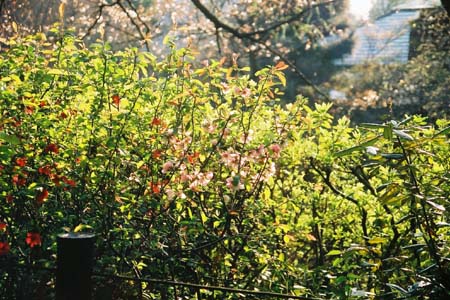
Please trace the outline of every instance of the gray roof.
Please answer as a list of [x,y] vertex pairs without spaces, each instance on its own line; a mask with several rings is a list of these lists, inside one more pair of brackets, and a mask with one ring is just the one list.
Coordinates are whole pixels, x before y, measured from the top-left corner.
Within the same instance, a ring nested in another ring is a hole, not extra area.
[[333,62],[337,65],[350,65],[361,64],[368,61],[377,61],[381,63],[404,63],[408,61],[411,25],[409,24],[420,16],[420,10],[414,9],[397,10],[376,20],[372,23],[356,29],[353,36],[354,44],[351,53],[344,55],[341,59],[337,59]]
[[[361,64],[370,61],[377,61],[380,63],[406,63],[408,59],[410,43],[411,22],[419,18],[421,10],[441,5],[439,0],[408,0],[397,6],[389,13],[377,19],[372,23],[370,23],[356,29],[353,34],[354,45],[351,53],[345,54],[342,58],[334,60],[335,65],[352,65]],[[323,42],[324,45],[336,43],[336,40],[329,37]],[[347,35],[342,35],[340,39],[345,38]]]
[[435,7],[439,5],[440,5],[439,0],[410,0],[394,7],[394,10],[413,9],[423,9]]

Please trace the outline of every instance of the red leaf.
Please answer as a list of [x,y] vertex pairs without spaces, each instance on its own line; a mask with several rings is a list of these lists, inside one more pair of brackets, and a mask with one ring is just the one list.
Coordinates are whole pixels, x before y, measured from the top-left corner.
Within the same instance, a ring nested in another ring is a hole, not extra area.
[[154,150],[152,153],[152,158],[155,159],[159,159],[161,157],[162,153],[162,151],[160,150]]
[[15,127],[19,127],[22,123],[18,118],[14,117],[12,118],[13,122],[13,126]]
[[9,193],[6,197],[7,204],[8,203],[12,203],[14,199],[14,197],[10,194]]
[[13,174],[12,180],[13,184],[18,186],[22,186],[26,184],[26,178],[20,177],[18,176],[20,175],[15,174],[14,176]]
[[50,176],[51,174],[51,167],[48,165],[44,165],[46,166],[40,167],[38,168],[38,172],[43,175]]
[[61,112],[59,116],[60,119],[65,119],[69,116],[64,112]]
[[27,161],[28,160],[24,157],[21,157],[16,159],[16,164],[21,167],[24,167],[26,165]]
[[74,180],[70,179],[69,179],[64,176],[62,179],[63,179],[64,183],[65,183],[70,186],[72,187],[76,187],[76,182]]
[[38,204],[43,204],[43,201],[44,203],[45,199],[47,199],[49,194],[48,190],[44,189],[43,190],[39,192],[36,196],[36,201],[37,199]]
[[154,117],[151,123],[153,126],[157,126],[161,125],[162,122],[161,119],[155,117],[155,119]]
[[120,102],[120,98],[117,94],[112,96],[112,101],[115,106],[119,107]]
[[148,185],[150,185],[151,189],[154,194],[159,194],[160,192],[160,187],[158,183],[154,183],[152,182]]
[[58,146],[56,144],[52,143],[49,144],[45,147],[44,152],[47,153],[51,152],[57,154],[59,151]]
[[0,242],[0,256],[6,255],[9,251],[10,250],[10,246],[9,246],[8,242]]
[[200,154],[199,152],[195,152],[194,154],[190,155],[188,153],[187,158],[190,164],[193,164],[198,158]]
[[25,240],[28,245],[32,248],[36,246],[40,246],[41,244],[41,237],[39,233],[33,232],[28,232]]

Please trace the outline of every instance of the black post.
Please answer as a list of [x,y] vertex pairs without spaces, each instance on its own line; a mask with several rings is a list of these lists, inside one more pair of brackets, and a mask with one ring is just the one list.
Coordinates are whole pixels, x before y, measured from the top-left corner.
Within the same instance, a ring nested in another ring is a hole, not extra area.
[[95,235],[83,233],[65,233],[58,235],[57,242],[57,264],[56,287],[56,300],[92,300],[92,286],[91,277],[93,261],[94,245]]

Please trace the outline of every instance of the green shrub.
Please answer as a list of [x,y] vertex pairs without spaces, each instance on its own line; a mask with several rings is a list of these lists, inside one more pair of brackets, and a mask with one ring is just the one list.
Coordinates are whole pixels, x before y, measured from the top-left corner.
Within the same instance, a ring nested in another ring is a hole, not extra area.
[[[447,121],[441,119],[435,127],[426,124],[424,118],[411,117],[400,123],[364,124],[352,130],[347,119],[334,120],[328,112],[330,105],[318,105],[311,110],[301,98],[285,107],[280,107],[278,85],[285,84],[283,63],[258,71],[253,81],[247,69],[212,60],[204,67],[194,67],[195,61],[188,49],[175,49],[169,41],[170,54],[160,62],[151,54],[132,49],[113,53],[106,44],[96,44],[87,48],[73,36],[53,34],[57,42],[49,42],[43,34],[9,41],[9,50],[0,54],[0,261],[39,266],[53,266],[56,249],[56,235],[64,230],[93,232],[97,234],[95,272],[175,280],[304,295],[345,298],[360,294],[395,298],[397,293],[424,295],[444,295],[448,286],[448,194],[449,158]],[[110,293],[118,300],[137,296],[187,298],[200,291],[177,290],[125,281],[118,286],[103,281],[95,293]],[[1,290],[21,289],[27,281],[16,282],[11,272],[2,272]],[[209,299],[221,299],[238,295],[210,294]],[[34,286],[44,286],[42,278],[28,281]]]

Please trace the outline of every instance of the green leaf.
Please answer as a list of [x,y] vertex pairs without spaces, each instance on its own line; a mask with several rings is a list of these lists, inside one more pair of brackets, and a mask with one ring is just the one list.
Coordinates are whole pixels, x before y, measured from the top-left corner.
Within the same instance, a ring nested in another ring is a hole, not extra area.
[[411,249],[415,250],[420,249],[426,247],[426,244],[411,244],[413,245],[409,245],[401,247],[403,249]]
[[57,69],[51,69],[47,71],[47,74],[52,75],[65,75],[65,72],[63,70]]
[[433,138],[439,135],[443,135],[450,134],[450,126],[448,127],[447,127],[441,130],[433,136]]
[[200,212],[202,223],[206,223],[208,219],[208,218],[204,212],[202,211]]
[[387,204],[391,202],[390,201],[399,194],[401,190],[398,184],[393,183],[389,185],[388,185],[384,194],[379,197],[379,201],[383,204]]
[[336,256],[341,254],[342,252],[339,250],[332,250],[325,255],[330,256]]
[[277,76],[283,86],[286,86],[286,78],[284,74],[285,73],[279,72],[278,72],[273,73]]
[[393,137],[393,133],[392,124],[389,124],[389,126],[384,127],[383,135],[385,139],[391,140]]
[[388,198],[383,201],[380,202],[385,205],[395,205],[397,206],[402,205],[406,202],[405,201],[409,199],[409,196],[407,195],[402,195],[397,197],[395,196]]
[[366,148],[367,147],[372,145],[376,143],[375,142],[379,140],[380,137],[378,136],[367,141],[357,146],[354,146],[350,148],[339,151],[333,155],[335,156],[333,157],[342,157],[351,154],[351,153],[356,151],[365,150]]
[[20,139],[15,135],[11,134],[11,135],[4,133],[0,133],[0,140],[2,140],[6,142],[11,144],[12,145],[16,145],[20,144]]
[[350,154],[356,151],[358,151],[364,149],[364,147],[360,146],[353,146],[353,147],[336,152],[334,155],[337,158],[345,156]]

